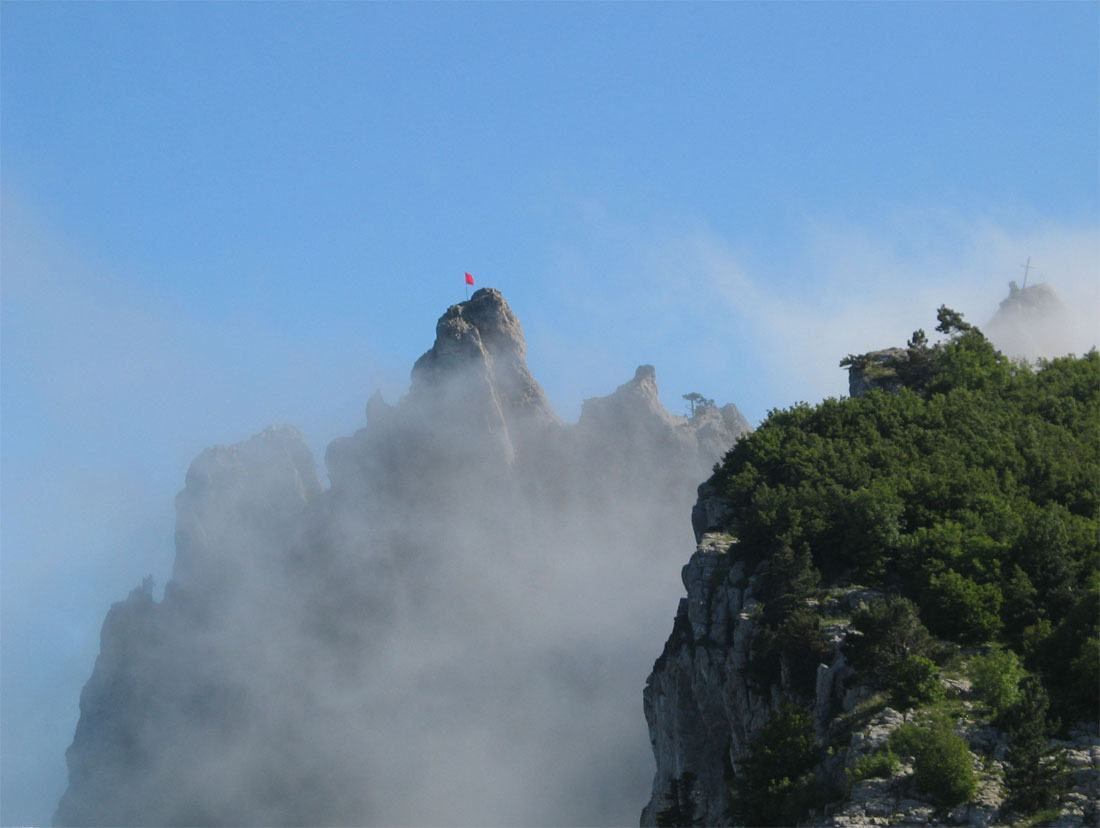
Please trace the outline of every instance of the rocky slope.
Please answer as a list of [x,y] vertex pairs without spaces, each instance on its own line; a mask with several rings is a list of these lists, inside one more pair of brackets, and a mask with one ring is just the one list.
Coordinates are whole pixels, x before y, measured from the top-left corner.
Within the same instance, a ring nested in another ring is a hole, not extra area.
[[54,818],[58,825],[619,824],[632,820],[651,771],[637,709],[637,691],[677,587],[667,577],[670,562],[689,538],[687,520],[695,485],[748,425],[733,406],[702,411],[692,419],[672,416],[659,404],[654,369],[646,365],[610,396],[587,401],[577,424],[562,424],[527,368],[522,326],[498,291],[482,289],[439,319],[434,346],[415,363],[409,394],[393,406],[376,394],[367,405],[367,427],[330,445],[325,457],[331,486],[322,487],[303,439],[292,427],[272,428],[239,445],[209,449],[193,462],[177,500],[176,563],[159,603],[147,581],[106,615],[98,660],[80,699],[81,716],[67,758],[71,779]]
[[[845,657],[845,644],[851,635],[850,613],[883,593],[854,586],[834,589],[827,600],[824,629],[830,652],[818,667],[815,687],[809,699],[794,689],[785,668],[778,683],[762,686],[752,677],[754,635],[759,609],[753,593],[762,570],[747,568],[733,537],[704,532],[682,576],[688,597],[681,599],[671,634],[645,686],[644,707],[657,767],[650,800],[640,817],[642,826],[666,824],[735,825],[732,777],[749,752],[750,743],[786,701],[798,704],[810,714],[815,739],[830,748],[811,770],[826,792],[818,809],[801,824],[821,826],[1008,825],[1024,818],[1006,807],[1005,761],[1010,739],[990,725],[964,676],[942,678],[948,696],[964,708],[955,730],[968,741],[975,765],[981,769],[978,793],[968,804],[946,809],[915,785],[913,762],[902,761],[881,778],[857,779],[853,773],[863,758],[885,751],[891,733],[918,716],[912,709],[903,713],[889,707],[885,696],[868,683],[861,683]],[[1072,775],[1071,787],[1053,806],[1053,826],[1091,826],[1100,818],[1100,736],[1092,726],[1071,730],[1069,740],[1053,740],[1049,746],[1063,751]]]

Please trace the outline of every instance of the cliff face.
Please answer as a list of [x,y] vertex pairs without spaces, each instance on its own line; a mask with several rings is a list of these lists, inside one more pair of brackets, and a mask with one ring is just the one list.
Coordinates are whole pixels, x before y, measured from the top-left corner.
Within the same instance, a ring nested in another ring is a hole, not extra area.
[[290,427],[274,428],[236,446],[212,448],[195,459],[177,501],[176,562],[160,603],[148,582],[107,613],[94,672],[81,694],[81,717],[67,757],[71,779],[54,818],[59,825],[348,824],[621,824],[634,818],[651,771],[637,714],[637,692],[676,589],[666,576],[677,550],[690,540],[687,519],[695,485],[748,425],[731,405],[686,420],[660,406],[653,368],[644,366],[612,395],[588,401],[578,424],[562,424],[527,368],[521,325],[497,291],[483,289],[442,315],[433,347],[416,362],[408,395],[394,406],[372,396],[365,428],[327,448],[330,488],[322,488],[304,440]]

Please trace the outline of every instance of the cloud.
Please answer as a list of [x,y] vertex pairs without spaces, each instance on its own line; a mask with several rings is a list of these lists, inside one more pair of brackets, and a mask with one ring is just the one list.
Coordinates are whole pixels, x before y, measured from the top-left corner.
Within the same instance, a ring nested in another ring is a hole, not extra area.
[[[559,287],[565,307],[585,323],[569,342],[556,342],[552,335],[532,343],[554,354],[548,361],[589,359],[589,364],[626,363],[625,351],[650,348],[662,382],[664,404],[675,410],[679,395],[695,389],[723,401],[734,401],[754,422],[769,409],[848,393],[845,373],[837,367],[844,355],[903,344],[918,327],[935,339],[936,310],[942,303],[961,311],[972,324],[986,326],[1007,294],[1009,280],[1022,281],[1026,257],[1040,266],[1031,276],[1048,282],[1073,312],[1072,350],[1081,353],[1096,345],[1100,328],[1098,231],[1094,223],[1052,220],[1027,214],[1004,216],[964,215],[951,210],[910,208],[888,211],[873,220],[812,218],[790,231],[789,245],[768,248],[690,218],[668,218],[639,227],[591,209],[585,214],[592,226],[561,247],[553,269],[565,274]],[[578,310],[565,303],[579,292],[586,298]]]
[[908,214],[873,232],[843,224],[818,222],[810,226],[795,260],[784,264],[801,270],[797,280],[773,270],[748,271],[722,241],[705,236],[687,242],[687,256],[692,256],[713,296],[731,313],[751,306],[751,316],[741,313],[757,339],[759,356],[768,363],[770,376],[781,379],[776,400],[816,399],[836,393],[836,362],[846,354],[904,344],[914,330],[921,327],[934,337],[935,311],[942,303],[963,312],[971,323],[985,327],[1006,295],[1010,279],[1020,279],[1025,258],[1045,262],[1043,278],[1075,309],[1072,341],[1078,354],[1097,344],[1100,327],[1100,305],[1097,294],[1097,228],[1046,224],[1024,230],[1012,229],[988,219],[962,220],[935,214]]
[[65,785],[64,751],[73,734],[80,688],[91,672],[105,609],[151,572],[162,586],[169,576],[172,558],[172,503],[190,459],[209,444],[233,442],[280,420],[297,422],[314,442],[315,451],[362,422],[365,388],[401,375],[372,359],[369,341],[333,342],[327,331],[302,342],[261,319],[240,319],[215,303],[204,308],[183,302],[178,285],[161,285],[133,263],[107,261],[45,219],[17,193],[3,193],[2,283],[3,515],[2,628],[4,660],[2,702],[3,824],[46,821]]
[[[361,423],[363,399],[374,384],[402,388],[407,364],[391,369],[369,360],[370,342],[301,341],[256,319],[228,326],[78,252],[6,199],[4,230],[4,626],[4,822],[30,821],[51,810],[63,784],[61,760],[74,723],[79,682],[89,675],[102,610],[151,570],[164,582],[171,554],[170,501],[192,456],[209,443],[229,443],[282,419],[303,426],[317,457],[330,437],[351,432]],[[523,824],[555,812],[563,822],[614,821],[644,805],[651,766],[639,697],[645,671],[661,649],[681,588],[676,576],[691,547],[687,508],[668,516],[669,532],[656,539],[620,529],[645,526],[653,515],[645,503],[624,503],[574,527],[566,542],[552,543],[534,530],[513,567],[498,546],[479,543],[480,526],[455,519],[438,542],[447,555],[425,592],[407,595],[400,627],[359,688],[378,705],[347,718],[324,723],[322,730],[350,760],[360,760],[362,732],[386,748],[370,760],[379,789],[379,822],[477,822],[489,800],[495,821]],[[664,216],[638,225],[595,206],[583,212],[549,258],[543,293],[517,291],[532,369],[567,420],[575,419],[583,397],[609,392],[645,361],[656,364],[666,406],[675,411],[688,390],[736,403],[755,421],[769,408],[846,392],[846,379],[836,365],[844,354],[900,344],[919,326],[931,332],[939,304],[953,306],[979,325],[989,320],[1028,255],[1076,314],[1082,350],[1097,341],[1097,229],[1065,222],[962,217],[940,211],[905,211],[869,224],[835,219],[806,221],[783,250],[768,249],[696,220]],[[497,667],[482,675],[470,640],[492,649]],[[334,686],[324,704],[337,712],[359,703]],[[278,602],[266,625],[281,630],[287,604]],[[56,722],[49,735],[21,723]],[[400,514],[396,525],[416,526],[417,514]]]

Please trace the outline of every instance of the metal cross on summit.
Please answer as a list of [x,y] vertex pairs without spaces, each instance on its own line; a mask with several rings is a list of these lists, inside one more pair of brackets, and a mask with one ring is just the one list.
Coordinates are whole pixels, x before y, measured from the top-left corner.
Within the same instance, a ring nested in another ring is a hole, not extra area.
[[1025,289],[1027,285],[1027,279],[1029,271],[1033,268],[1030,263],[1030,256],[1028,256],[1026,264],[1019,266],[1025,269],[1025,276],[1023,286]]

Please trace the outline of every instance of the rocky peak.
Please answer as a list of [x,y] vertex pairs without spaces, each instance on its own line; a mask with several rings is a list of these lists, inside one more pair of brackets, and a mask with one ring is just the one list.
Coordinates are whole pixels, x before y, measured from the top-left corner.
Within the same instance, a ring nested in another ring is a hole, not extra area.
[[1009,284],[1009,295],[1000,304],[998,312],[994,320],[1000,315],[1018,312],[1024,312],[1042,315],[1064,313],[1065,308],[1054,289],[1046,283],[1039,283],[1021,288],[1012,280]]
[[438,321],[434,346],[415,363],[412,374],[413,392],[431,393],[453,380],[467,386],[468,391],[480,398],[487,394],[495,403],[504,421],[510,425],[514,419],[532,419],[543,424],[560,422],[541,387],[531,374],[526,363],[526,342],[520,323],[499,291],[491,288],[481,288],[467,301],[451,306]]
[[634,377],[629,381],[619,386],[612,395],[585,400],[582,406],[581,423],[597,421],[606,422],[632,422],[638,424],[645,423],[654,426],[674,426],[681,419],[670,414],[659,401],[655,370],[652,365],[641,365],[636,370]]
[[1021,288],[1014,281],[1009,283],[1009,295],[1001,302],[997,311],[985,329],[991,340],[1009,356],[1031,359],[1060,356],[1077,348],[1081,343],[1074,341],[1074,326],[1068,310],[1052,286],[1046,283],[1039,283]]
[[632,380],[620,388],[630,388],[645,396],[656,398],[658,393],[655,368],[651,365],[646,364],[638,367]]
[[450,307],[437,324],[437,341],[440,334],[453,326],[460,328],[466,323],[477,331],[483,344],[495,358],[512,359],[522,363],[526,357],[526,344],[520,323],[498,290],[491,288],[483,288],[476,291],[469,300]]

